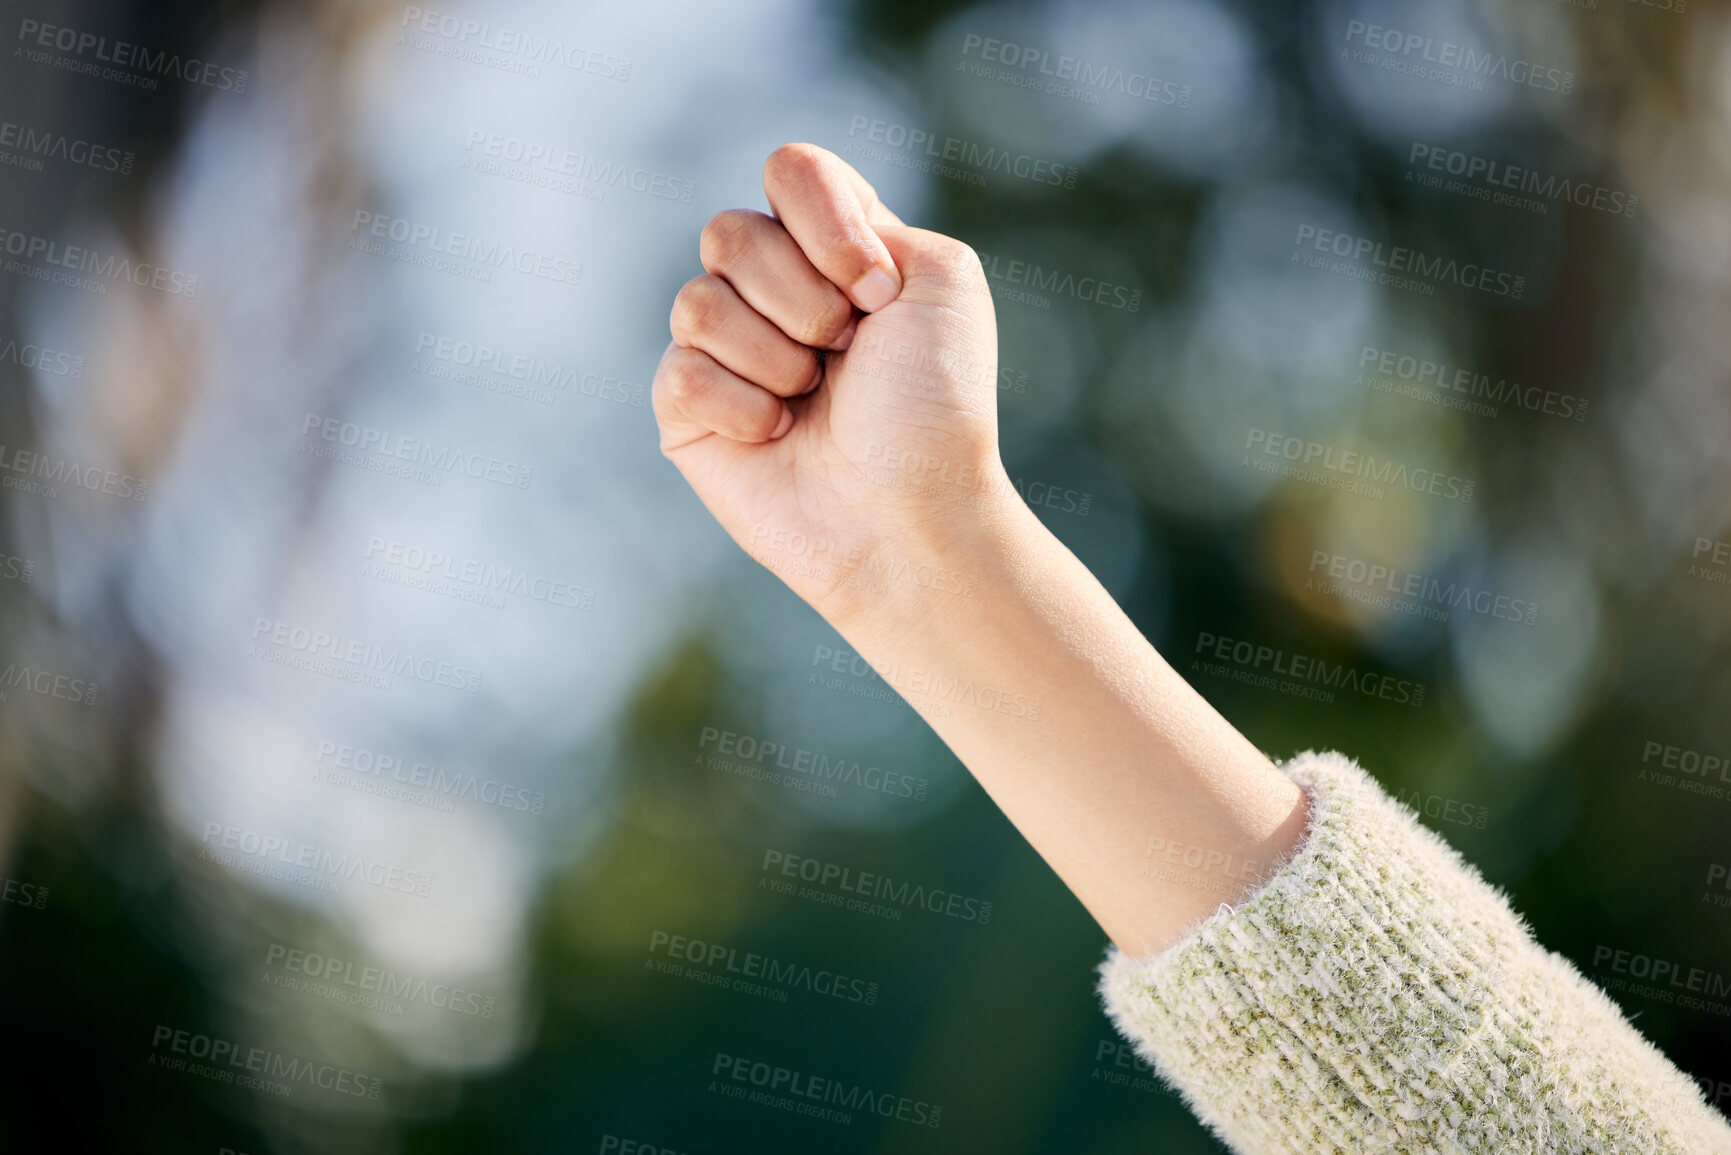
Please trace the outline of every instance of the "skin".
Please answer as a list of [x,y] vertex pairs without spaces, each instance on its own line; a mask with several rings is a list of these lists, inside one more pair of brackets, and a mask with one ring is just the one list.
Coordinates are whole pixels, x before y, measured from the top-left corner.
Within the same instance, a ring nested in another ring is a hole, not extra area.
[[730,536],[818,611],[923,716],[1118,946],[1137,957],[1165,950],[1222,903],[1244,899],[1305,836],[1308,798],[1165,663],[1091,574],[1036,518],[1011,485],[998,454],[996,316],[978,257],[962,241],[902,224],[854,168],[813,144],[787,144],[767,158],[763,183],[773,215],[729,209],[704,227],[698,252],[706,272],[680,289],[652,394],[663,450]]

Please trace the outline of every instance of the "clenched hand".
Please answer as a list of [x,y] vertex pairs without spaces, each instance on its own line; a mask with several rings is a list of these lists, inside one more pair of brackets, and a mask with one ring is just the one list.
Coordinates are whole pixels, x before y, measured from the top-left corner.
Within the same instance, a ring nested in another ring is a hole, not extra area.
[[681,288],[670,315],[673,339],[657,368],[652,395],[664,451],[731,537],[821,612],[840,614],[875,572],[920,561],[938,539],[967,532],[983,508],[1012,493],[998,455],[996,417],[996,330],[991,297],[974,250],[953,238],[904,225],[859,173],[831,152],[808,144],[788,144],[767,158],[763,182],[774,216],[743,209],[720,212],[702,231],[699,254],[706,272]]

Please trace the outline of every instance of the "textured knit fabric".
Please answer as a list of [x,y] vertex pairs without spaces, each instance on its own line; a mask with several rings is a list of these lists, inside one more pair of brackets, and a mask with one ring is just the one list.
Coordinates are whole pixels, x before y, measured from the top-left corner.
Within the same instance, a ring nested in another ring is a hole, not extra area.
[[1646,1152],[1731,1153],[1731,1126],[1704,1101],[1696,1085],[1635,1030],[1612,1001],[1563,958],[1540,947],[1503,895],[1356,765],[1340,754],[1309,752],[1281,767],[1310,797],[1309,829],[1296,851],[1236,909],[1225,905],[1160,954],[1139,961],[1112,947],[1101,969],[1100,995],[1118,1028],[1215,1133],[1238,1152]]

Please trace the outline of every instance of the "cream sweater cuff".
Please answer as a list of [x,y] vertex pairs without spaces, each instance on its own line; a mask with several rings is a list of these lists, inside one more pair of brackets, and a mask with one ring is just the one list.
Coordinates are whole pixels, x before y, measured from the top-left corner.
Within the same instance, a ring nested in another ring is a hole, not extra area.
[[1539,947],[1503,896],[1353,762],[1339,754],[1306,752],[1280,767],[1311,796],[1307,837],[1262,887],[1235,907],[1223,906],[1163,953],[1138,961],[1111,947],[1101,969],[1100,994],[1115,1025],[1217,1135],[1240,1152],[1479,1151],[1731,1152],[1731,1128],[1702,1098],[1696,1086],[1626,1022],[1619,1008],[1566,960]]

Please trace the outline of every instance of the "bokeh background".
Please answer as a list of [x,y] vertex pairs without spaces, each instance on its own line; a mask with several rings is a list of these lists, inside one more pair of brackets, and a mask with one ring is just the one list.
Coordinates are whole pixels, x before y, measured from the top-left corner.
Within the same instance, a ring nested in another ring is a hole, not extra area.
[[[1724,1109],[1731,1107],[1731,392],[1731,22],[1699,0],[950,2],[628,4],[67,0],[0,5],[0,671],[0,1147],[27,1152],[1189,1152],[1221,1149],[1113,1034],[1092,989],[1104,937],[911,710],[845,661],[845,642],[726,539],[659,453],[646,393],[703,223],[722,207],[763,207],[761,161],[779,143],[807,139],[847,156],[906,220],[956,234],[996,261],[1003,457],[1026,496],[1178,667],[1265,751],[1346,750],[1425,816]],[[717,1062],[764,1062],[924,1106],[925,1126],[859,1109],[843,1122],[729,1096]],[[855,911],[768,885],[792,855],[964,897],[976,917]],[[1197,655],[1211,634],[1423,687],[1420,702],[1265,684],[1252,664]],[[1441,474],[1444,488],[1345,484],[1345,451]],[[1423,253],[1428,276],[1380,282],[1396,246]]]

